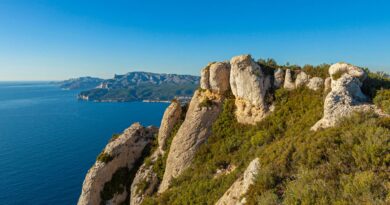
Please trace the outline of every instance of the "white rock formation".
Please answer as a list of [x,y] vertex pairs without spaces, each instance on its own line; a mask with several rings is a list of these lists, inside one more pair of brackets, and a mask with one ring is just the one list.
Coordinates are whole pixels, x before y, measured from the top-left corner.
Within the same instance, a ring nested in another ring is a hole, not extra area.
[[230,62],[231,66],[230,77],[230,86],[233,94],[236,98],[236,113],[237,121],[241,123],[248,124],[254,124],[260,121],[268,114],[269,108],[265,100],[266,95],[270,88],[272,87],[271,82],[271,76],[265,75],[263,71],[259,65],[255,62],[253,60],[250,55],[240,55],[232,58]]
[[[316,130],[323,128],[331,127],[336,125],[340,118],[348,116],[355,111],[364,111],[372,109],[372,107],[364,104],[367,100],[367,98],[362,92],[360,88],[362,85],[362,80],[364,79],[365,75],[364,71],[357,67],[348,64],[342,63],[338,63],[331,66],[329,70],[329,75],[333,76],[331,81],[331,90],[328,94],[325,99],[324,106],[324,114],[323,118],[314,125],[311,129]],[[335,79],[334,75],[339,72],[343,72],[342,73],[339,78]]]
[[321,89],[322,88],[324,84],[324,80],[322,78],[318,77],[314,77],[309,80],[308,84],[306,84],[306,85],[309,89],[317,91]]
[[180,101],[173,101],[168,107],[165,111],[162,119],[158,135],[158,142],[159,150],[163,155],[163,153],[166,148],[166,141],[170,135],[172,130],[174,127],[179,121],[181,116],[182,110],[181,106],[179,102]]
[[292,70],[288,69],[286,71],[285,80],[284,78],[284,83],[283,87],[288,90],[292,90],[295,89],[295,84],[292,77],[291,71]]
[[177,101],[173,101],[168,107],[164,113],[159,131],[158,137],[158,141],[159,149],[157,149],[152,154],[149,162],[143,164],[138,170],[133,181],[131,186],[130,205],[140,205],[143,201],[145,197],[154,193],[157,189],[160,182],[156,174],[153,169],[153,166],[160,157],[163,157],[167,148],[166,146],[166,142],[169,136],[171,136],[174,126],[179,123],[181,117],[182,111],[181,104]]
[[242,205],[246,203],[246,199],[242,197],[248,192],[249,188],[249,187],[255,183],[255,179],[259,171],[260,165],[259,158],[255,158],[249,165],[241,177],[234,182],[233,184],[216,203],[216,205]]
[[[159,188],[159,193],[161,193],[168,189],[172,179],[177,177],[190,165],[195,154],[199,146],[208,138],[211,133],[211,126],[218,116],[222,109],[223,96],[219,95],[208,90],[204,91],[196,91],[191,101],[184,121],[177,133],[174,137],[172,142],[166,163],[166,166],[163,179]],[[210,101],[212,105],[206,107],[202,105],[205,100]]]
[[274,86],[275,88],[279,88],[283,86],[284,80],[285,75],[283,70],[279,68],[274,74]]
[[[159,181],[157,175],[153,170],[153,169],[152,165],[143,164],[139,169],[137,172],[135,177],[131,185],[130,205],[138,205],[142,204],[143,200],[144,200],[145,196],[152,195],[156,190],[159,183]],[[154,155],[153,158],[156,159],[155,157],[162,157],[160,156]]]
[[306,85],[309,81],[309,76],[303,71],[301,71],[297,76],[295,82],[295,86],[296,88]]
[[[101,204],[102,201],[100,195],[105,183],[110,181],[114,173],[120,168],[125,167],[131,170],[142,156],[142,152],[148,143],[149,144],[157,132],[157,128],[151,127],[146,128],[137,123],[136,123],[124,131],[124,133],[114,140],[108,143],[103,152],[112,157],[112,160],[106,163],[97,160],[90,170],[88,172],[83,183],[82,191],[77,205],[92,205]],[[120,204],[127,196],[126,190],[122,193],[116,194],[113,199],[102,203],[107,204]]]
[[224,94],[229,88],[229,79],[230,67],[229,63],[223,62],[216,62],[210,64],[203,69],[201,73],[201,88],[210,90],[215,93]]
[[327,92],[331,90],[331,77],[327,77],[325,80],[324,85],[324,92]]

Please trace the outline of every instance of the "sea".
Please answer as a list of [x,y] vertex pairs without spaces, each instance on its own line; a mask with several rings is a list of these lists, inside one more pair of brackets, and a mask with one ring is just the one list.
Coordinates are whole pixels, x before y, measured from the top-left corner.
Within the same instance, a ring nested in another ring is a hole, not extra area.
[[0,205],[69,205],[76,204],[81,191],[82,184],[87,171],[93,164],[97,156],[105,146],[114,133],[120,133],[134,122],[139,122],[145,126],[151,125],[159,126],[164,111],[168,104],[162,103],[131,102],[127,103],[99,103],[76,100],[79,90],[62,90],[55,84],[47,82],[0,82]]

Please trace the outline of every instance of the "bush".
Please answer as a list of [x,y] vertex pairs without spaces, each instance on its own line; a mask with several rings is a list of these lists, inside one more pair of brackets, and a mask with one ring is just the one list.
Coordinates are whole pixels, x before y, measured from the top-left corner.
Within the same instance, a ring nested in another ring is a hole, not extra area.
[[389,114],[390,114],[390,89],[385,89],[387,90],[379,90],[373,101],[374,101],[375,104],[385,112]]
[[98,155],[97,160],[98,161],[105,163],[107,163],[113,160],[115,158],[113,157],[112,156],[108,154],[103,151]]
[[214,105],[214,103],[211,99],[207,98],[204,99],[204,100],[199,103],[199,108],[203,108],[204,107],[208,108]]

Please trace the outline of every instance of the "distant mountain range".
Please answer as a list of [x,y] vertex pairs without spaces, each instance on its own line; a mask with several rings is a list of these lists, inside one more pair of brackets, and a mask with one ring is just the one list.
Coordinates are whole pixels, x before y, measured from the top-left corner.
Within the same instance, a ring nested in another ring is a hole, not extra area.
[[79,99],[100,102],[115,102],[138,101],[169,101],[175,98],[182,99],[187,99],[191,97],[199,84],[200,77],[189,75],[165,74],[152,73],[148,72],[130,72],[123,75],[115,75],[113,79],[104,80],[99,78],[85,77],[67,80],[60,83],[60,87],[64,89],[80,89],[85,90],[79,93]]
[[91,89],[96,87],[100,85],[104,80],[104,79],[97,78],[93,77],[82,77],[78,78],[74,78],[67,80],[59,82],[60,87],[63,89],[71,90],[82,89],[82,90]]

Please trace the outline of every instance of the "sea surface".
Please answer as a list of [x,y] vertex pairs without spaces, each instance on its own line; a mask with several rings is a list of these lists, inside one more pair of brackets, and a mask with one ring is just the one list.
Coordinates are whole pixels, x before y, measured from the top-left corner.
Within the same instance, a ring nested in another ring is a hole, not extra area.
[[28,204],[35,205],[69,205],[76,204],[80,193],[84,177],[100,152],[114,133],[120,133],[134,122],[139,122],[143,125],[152,125],[159,126],[164,111],[168,104],[164,103],[145,103],[141,102],[123,103],[98,103],[79,101],[76,98],[78,91],[62,90],[54,84],[42,82],[0,82],[0,205]]

